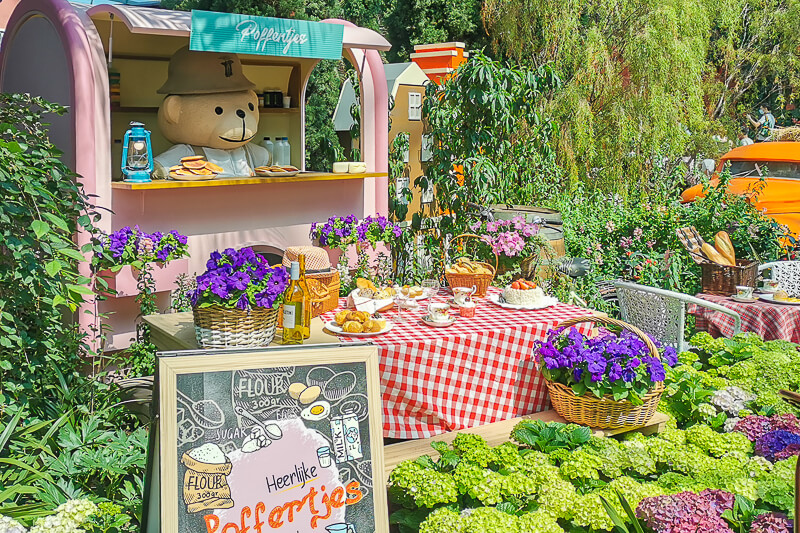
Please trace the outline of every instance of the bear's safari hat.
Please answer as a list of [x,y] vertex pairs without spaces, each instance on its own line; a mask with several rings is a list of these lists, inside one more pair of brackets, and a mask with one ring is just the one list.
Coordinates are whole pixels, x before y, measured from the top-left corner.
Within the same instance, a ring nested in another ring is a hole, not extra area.
[[160,94],[205,94],[251,90],[255,90],[256,86],[244,76],[241,63],[237,54],[229,53],[207,52],[190,51],[188,45],[175,52],[169,62],[167,82],[156,92]]

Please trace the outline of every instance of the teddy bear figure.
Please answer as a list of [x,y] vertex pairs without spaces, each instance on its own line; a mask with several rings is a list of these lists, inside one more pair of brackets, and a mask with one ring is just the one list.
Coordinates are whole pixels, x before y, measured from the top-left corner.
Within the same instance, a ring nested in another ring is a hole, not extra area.
[[158,110],[158,123],[164,137],[175,145],[155,158],[154,177],[163,179],[168,176],[170,167],[179,165],[182,157],[201,155],[208,161],[222,168],[219,177],[252,176],[254,167],[270,165],[270,154],[264,147],[249,142],[257,135],[259,119],[258,101],[254,84],[244,76],[240,60],[236,54],[190,51],[187,46],[176,52],[170,59],[167,82],[157,91],[166,96]]

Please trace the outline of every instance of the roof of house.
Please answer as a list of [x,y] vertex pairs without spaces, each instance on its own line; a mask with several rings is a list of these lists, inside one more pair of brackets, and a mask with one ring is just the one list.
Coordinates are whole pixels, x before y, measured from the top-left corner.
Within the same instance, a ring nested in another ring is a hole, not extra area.
[[[406,85],[423,86],[430,82],[429,78],[415,62],[384,64],[385,73],[387,80],[387,85],[391,97],[395,99],[399,85]],[[352,105],[356,103],[356,96],[351,82],[349,79],[344,82],[333,118],[335,131],[349,131],[354,123],[350,111]]]

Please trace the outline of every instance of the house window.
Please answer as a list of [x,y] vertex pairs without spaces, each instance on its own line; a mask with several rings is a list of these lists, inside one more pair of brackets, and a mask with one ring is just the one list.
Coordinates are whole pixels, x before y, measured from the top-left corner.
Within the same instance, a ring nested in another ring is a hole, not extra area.
[[408,94],[409,102],[409,107],[408,116],[409,120],[421,120],[422,116],[422,93],[416,93],[412,92]]
[[421,199],[421,204],[428,204],[433,203],[434,199],[434,188],[432,183],[427,180],[426,176],[421,176],[421,180],[422,184],[428,185],[422,190]]
[[421,141],[420,162],[427,162],[431,160],[431,154],[432,140],[430,135],[423,135]]

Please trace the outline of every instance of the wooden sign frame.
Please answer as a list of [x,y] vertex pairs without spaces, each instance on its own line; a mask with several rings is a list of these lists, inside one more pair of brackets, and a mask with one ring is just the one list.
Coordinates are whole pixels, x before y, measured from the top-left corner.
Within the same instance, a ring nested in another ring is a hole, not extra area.
[[[364,363],[366,372],[366,394],[368,406],[368,418],[372,489],[368,491],[368,497],[372,499],[375,521],[374,533],[388,533],[388,508],[386,498],[383,450],[382,404],[378,368],[378,351],[374,345],[333,346],[277,348],[248,351],[229,351],[175,352],[159,354],[156,387],[159,417],[157,432],[158,450],[152,458],[160,492],[160,533],[178,533],[179,522],[178,518],[181,495],[177,489],[179,480],[178,433],[178,377],[182,375],[269,369],[277,367],[302,367],[348,363]],[[326,533],[326,528],[319,525],[310,529],[307,524],[289,524],[283,529],[290,533],[297,531],[316,531]],[[224,529],[224,524],[219,524],[217,533],[231,533],[235,528]],[[356,533],[373,533],[360,528]],[[158,499],[158,491],[150,496]],[[262,518],[266,523],[266,515],[262,512]],[[265,523],[263,529],[272,529]],[[251,524],[250,531],[256,531]]]

